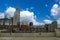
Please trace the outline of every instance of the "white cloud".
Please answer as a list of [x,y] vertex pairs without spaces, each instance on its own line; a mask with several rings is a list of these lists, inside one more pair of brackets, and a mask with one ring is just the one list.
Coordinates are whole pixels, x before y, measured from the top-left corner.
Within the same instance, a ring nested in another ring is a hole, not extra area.
[[50,20],[47,19],[43,20],[45,24],[51,24],[53,22]]
[[54,4],[51,10],[51,14],[56,20],[57,18],[58,28],[60,25],[60,6],[58,4]]
[[58,4],[54,4],[53,7],[54,8],[58,8]]
[[12,7],[8,7],[5,12],[5,14],[6,14],[8,18],[13,17],[14,13],[16,10],[16,9]]
[[60,18],[60,6],[58,4],[54,4],[51,10],[51,15],[55,18],[57,19]]
[[58,4],[54,4],[51,10],[51,14],[56,20],[59,28],[60,26],[60,6]]
[[14,13],[16,10],[16,9],[12,7],[8,7],[5,11],[6,12],[1,13],[0,11],[0,18],[4,18],[5,16],[5,14],[8,18],[13,17]]
[[29,22],[33,22],[35,26],[36,25],[37,25],[41,24],[35,20],[36,16],[35,17],[34,12],[31,12],[27,10],[24,10],[20,12],[20,21]]
[[[36,25],[42,24],[38,22],[36,20],[36,15],[34,15],[34,12],[27,11],[30,9],[26,8],[26,10],[24,10],[20,11],[20,21],[27,22],[33,22],[35,26]],[[5,13],[7,16],[9,18],[14,16],[14,12],[16,11],[16,8],[12,7],[8,7],[5,12]]]
[[0,13],[0,19],[3,18],[4,18],[4,13]]
[[[20,11],[20,21],[27,22],[33,22],[35,26],[36,25],[44,25],[44,23],[37,22],[36,19],[36,15],[34,15],[34,12],[31,12],[27,10],[22,10],[24,11]],[[6,14],[8,18],[15,16],[14,15],[15,10],[16,12],[16,8],[12,7],[8,7],[5,11],[5,16]],[[4,18],[4,13],[0,13],[0,18]]]

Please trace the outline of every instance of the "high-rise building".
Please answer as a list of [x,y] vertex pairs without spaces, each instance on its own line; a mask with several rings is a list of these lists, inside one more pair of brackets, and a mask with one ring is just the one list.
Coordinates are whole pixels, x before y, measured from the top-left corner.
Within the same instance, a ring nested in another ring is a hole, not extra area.
[[13,21],[13,25],[18,25],[16,24],[20,23],[20,8],[16,8],[16,12],[14,14]]
[[52,29],[51,30],[55,31],[55,30],[57,27],[57,21],[53,21],[51,25],[52,25]]
[[57,27],[57,21],[54,21],[50,24],[45,24],[45,28],[47,32],[54,32]]

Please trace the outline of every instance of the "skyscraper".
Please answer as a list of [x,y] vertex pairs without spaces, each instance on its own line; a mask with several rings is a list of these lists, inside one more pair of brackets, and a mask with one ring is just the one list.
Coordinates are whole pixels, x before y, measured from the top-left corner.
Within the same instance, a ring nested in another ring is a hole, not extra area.
[[13,25],[18,25],[16,24],[20,23],[20,8],[16,8],[16,12],[14,14],[13,21]]

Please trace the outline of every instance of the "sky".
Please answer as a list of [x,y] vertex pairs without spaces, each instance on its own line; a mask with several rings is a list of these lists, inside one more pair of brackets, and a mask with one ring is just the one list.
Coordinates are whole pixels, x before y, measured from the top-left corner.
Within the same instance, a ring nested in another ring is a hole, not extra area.
[[57,21],[60,26],[60,0],[0,0],[0,18],[4,18],[4,15],[7,15],[8,18],[13,17],[17,7],[21,8],[20,9],[20,20],[24,22],[24,21],[27,22],[34,22],[32,23],[39,25],[37,24],[41,25],[39,24],[43,25],[44,24],[52,23],[52,21]]

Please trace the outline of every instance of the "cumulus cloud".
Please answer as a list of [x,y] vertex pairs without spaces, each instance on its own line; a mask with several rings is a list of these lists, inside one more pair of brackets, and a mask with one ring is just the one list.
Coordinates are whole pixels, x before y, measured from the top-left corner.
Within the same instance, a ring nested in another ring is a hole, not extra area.
[[60,27],[60,6],[58,4],[54,4],[51,10],[51,14],[56,20],[58,24],[58,27]]
[[[29,23],[27,22],[33,22],[35,24],[33,25],[38,25],[42,23],[37,22],[36,19],[36,15],[34,15],[34,12],[32,12],[28,11],[28,8],[25,10],[20,11],[20,21],[25,22]],[[5,12],[5,16],[6,14],[8,18],[13,17],[16,10],[16,8],[12,7],[8,7]]]
[[53,22],[50,20],[47,19],[43,20],[45,24],[51,24]]
[[31,12],[27,10],[24,10],[20,12],[20,21],[29,22],[33,22],[35,26],[36,25],[39,25],[40,23],[36,21],[35,17],[36,18],[36,16],[34,14],[34,12]]
[[5,12],[5,13],[7,16],[7,18],[13,17],[14,13],[16,10],[14,7],[8,7]]
[[[27,10],[23,10],[21,11],[20,12],[20,20],[21,22],[25,22],[30,23],[28,22],[33,22],[34,25],[44,25],[44,23],[39,23],[41,22],[36,21],[36,15],[33,14],[35,13]],[[0,13],[0,18],[4,18],[5,14],[7,17],[8,18],[13,17],[16,10],[16,8],[12,7],[8,7],[5,11],[5,13]]]
[[60,18],[60,6],[58,4],[54,4],[51,10],[51,15],[55,18],[57,19]]
[[3,18],[4,18],[4,13],[0,13],[0,19]]
[[16,9],[12,7],[8,7],[5,11],[6,12],[1,13],[0,11],[0,18],[4,18],[6,14],[7,19],[8,18],[13,17],[14,13],[16,10]]

